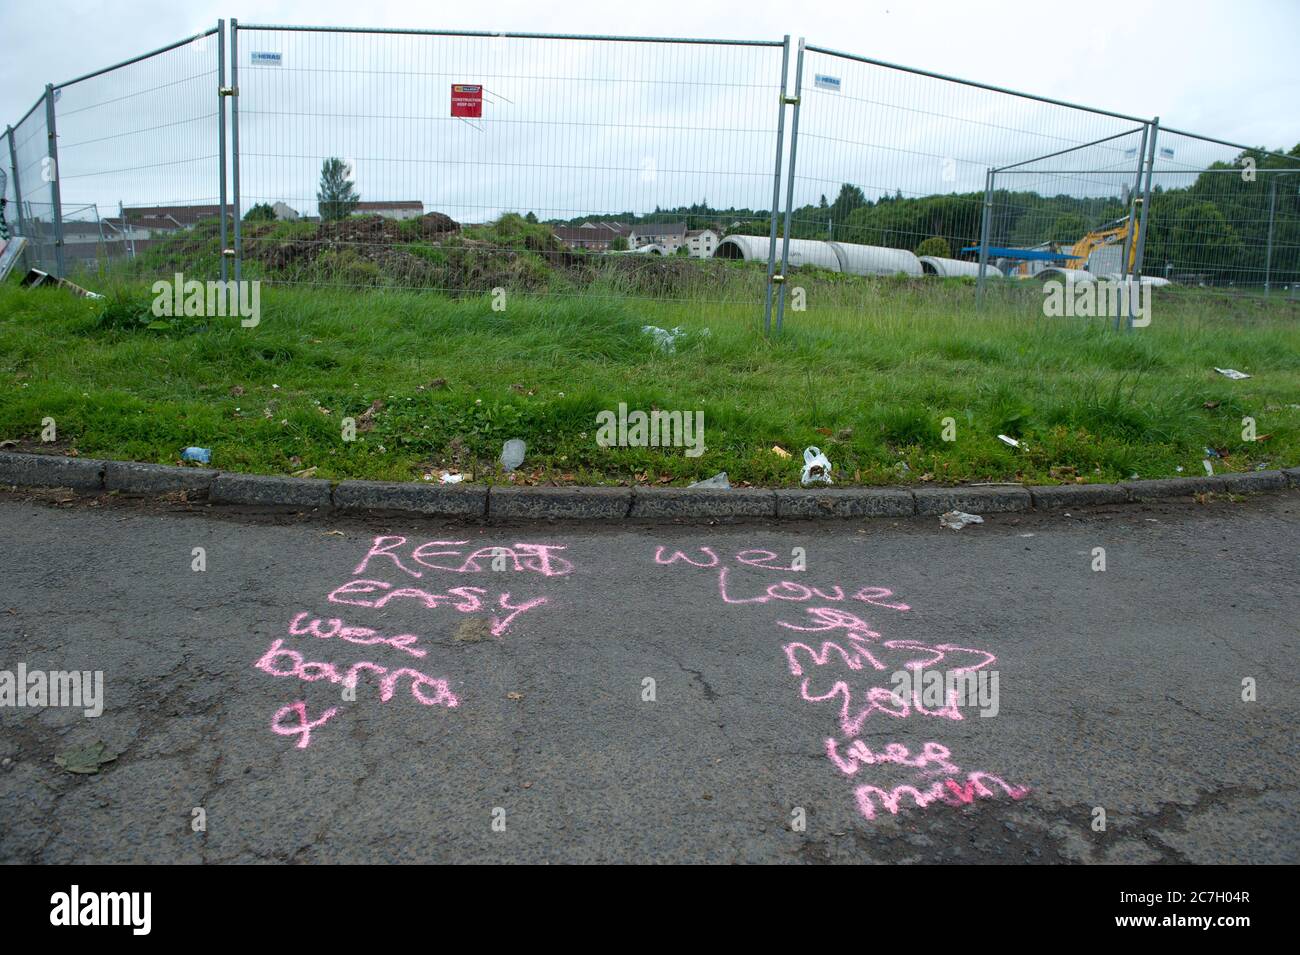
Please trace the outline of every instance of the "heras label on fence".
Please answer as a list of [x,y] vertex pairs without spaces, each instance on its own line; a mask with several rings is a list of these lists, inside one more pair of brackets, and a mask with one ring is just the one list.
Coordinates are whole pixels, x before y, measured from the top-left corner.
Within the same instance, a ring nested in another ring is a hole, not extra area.
[[480,118],[482,114],[482,106],[483,86],[476,84],[451,84],[451,117]]
[[841,92],[841,78],[839,77],[821,74],[815,74],[814,81],[815,87],[835,92]]
[[282,66],[282,56],[281,52],[251,51],[251,61],[252,65],[272,66]]

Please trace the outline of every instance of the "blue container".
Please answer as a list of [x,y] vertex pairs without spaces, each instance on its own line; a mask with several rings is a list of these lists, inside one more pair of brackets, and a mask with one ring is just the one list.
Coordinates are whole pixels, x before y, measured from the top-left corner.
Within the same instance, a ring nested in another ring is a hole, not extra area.
[[192,461],[206,464],[211,462],[211,449],[196,447],[189,447],[182,450],[182,460],[188,461]]

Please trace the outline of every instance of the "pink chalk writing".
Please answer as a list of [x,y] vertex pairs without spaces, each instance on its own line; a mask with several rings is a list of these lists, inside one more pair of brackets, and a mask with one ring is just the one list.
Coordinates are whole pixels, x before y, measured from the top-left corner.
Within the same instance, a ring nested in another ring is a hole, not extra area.
[[[299,739],[295,748],[304,749],[310,744],[311,730],[324,724],[337,713],[337,708],[330,708],[314,721],[308,719],[305,701],[299,701],[279,709],[272,718],[271,729],[277,734],[289,736],[298,735]],[[298,717],[298,725],[286,725],[282,721],[292,713]]]
[[413,634],[402,634],[390,637],[384,637],[371,628],[344,625],[342,620],[335,618],[324,621],[318,618],[303,623],[310,615],[306,612],[301,612],[294,617],[289,625],[288,633],[295,636],[310,635],[320,639],[336,638],[359,645],[386,645],[418,658],[426,656],[426,650],[412,646],[420,638]]
[[907,802],[920,809],[936,802],[957,807],[1002,793],[1017,801],[1030,792],[988,772],[962,772],[948,747],[936,741],[925,742],[915,754],[902,743],[889,743],[875,750],[857,736],[872,714],[896,720],[918,717],[962,721],[956,690],[924,699],[914,683],[911,690],[874,684],[887,674],[932,672],[942,662],[945,673],[954,676],[986,668],[997,662],[993,653],[950,643],[929,644],[918,640],[885,640],[873,624],[844,606],[852,601],[904,613],[912,608],[883,586],[860,587],[852,592],[837,584],[815,586],[784,579],[774,582],[738,583],[730,577],[737,565],[778,572],[803,571],[768,549],[747,549],[731,555],[731,567],[712,547],[700,546],[691,551],[655,547],[654,563],[666,566],[678,564],[717,573],[717,592],[724,605],[752,607],[802,605],[803,620],[774,620],[784,630],[813,634],[836,634],[837,641],[793,642],[783,645],[788,669],[799,682],[800,697],[812,703],[830,703],[843,739],[825,738],[825,755],[841,774],[851,777],[869,771],[911,772],[915,780],[889,788],[873,784],[859,785],[855,791],[856,806],[866,819],[874,819],[880,810],[896,815]]
[[[544,577],[562,576],[573,572],[573,564],[553,553],[567,549],[563,546],[523,543],[516,543],[510,546],[480,547],[464,557],[460,548],[470,542],[462,541],[430,541],[414,546],[406,557],[408,561],[430,570],[441,570],[456,573],[476,573],[493,570],[493,558],[501,559],[501,568],[507,571],[536,573]],[[424,573],[404,564],[398,550],[407,545],[407,538],[398,536],[377,536],[369,551],[353,571],[354,576],[366,573],[372,559],[382,557],[392,561],[393,565],[412,577],[420,578]],[[432,558],[458,558],[460,562],[436,563]]]
[[[885,764],[895,764],[917,768],[927,772],[959,773],[959,767],[950,762],[951,753],[948,748],[936,742],[925,742],[921,752],[913,756],[905,745],[897,743],[888,743],[882,751],[874,752],[859,739],[852,740],[844,754],[840,753],[838,740],[832,738],[826,738],[826,755],[843,774],[850,776],[856,775],[863,765],[871,766]],[[929,766],[935,766],[935,770],[928,770]]]
[[308,662],[301,653],[283,646],[284,641],[278,638],[253,666],[273,677],[295,677],[306,682],[314,682],[322,680],[355,688],[359,685],[362,672],[370,671],[380,678],[379,697],[383,703],[393,699],[399,681],[404,677],[409,678],[411,695],[418,703],[428,706],[458,707],[460,702],[444,679],[432,677],[410,668],[389,669],[379,664],[363,661],[353,663],[343,674],[332,662]]
[[959,806],[973,802],[975,798],[990,798],[996,793],[984,783],[990,782],[1001,788],[1005,794],[1014,800],[1019,800],[1029,793],[1029,789],[1012,785],[997,776],[982,772],[972,772],[966,775],[964,786],[952,779],[935,782],[923,791],[911,785],[901,785],[888,790],[872,785],[862,785],[855,790],[855,797],[859,811],[869,820],[875,818],[878,802],[880,807],[895,815],[899,812],[903,797],[910,797],[916,807],[923,808],[938,800],[952,806]]
[[[766,586],[761,594],[749,597],[737,597],[728,591],[728,568],[723,567],[718,570],[718,583],[720,598],[727,604],[764,604],[773,600],[791,602],[805,602],[815,598],[839,602],[845,599],[845,590],[837,585],[827,588],[817,588],[789,581],[782,581]],[[862,587],[848,599],[900,611],[910,610],[910,605],[890,602],[885,599],[894,595],[890,589],[879,587]]]
[[827,692],[819,692],[812,688],[812,679],[805,675],[805,667],[821,667],[839,663],[855,673],[862,673],[866,667],[877,672],[930,668],[945,660],[945,669],[955,674],[978,670],[996,662],[996,657],[985,651],[946,644],[931,646],[918,641],[904,640],[887,641],[868,647],[862,641],[852,640],[850,650],[828,640],[815,649],[804,643],[790,643],[783,647],[791,675],[804,677],[799,688],[802,698],[811,702],[839,701],[839,726],[846,737],[856,735],[872,713],[902,719],[912,714],[955,720],[963,720],[955,690],[946,693],[942,707],[926,707],[918,687],[908,695],[887,687],[854,688],[846,678],[836,678]]
[[[488,591],[477,587],[464,587],[450,588],[446,594],[434,593],[418,588],[397,588],[387,582],[367,579],[357,579],[341,585],[329,594],[327,599],[331,602],[373,608],[383,608],[393,601],[405,599],[414,600],[433,610],[445,603],[460,613],[472,613],[484,607],[482,597]],[[504,617],[493,616],[491,630],[493,636],[501,636],[517,616],[533,608],[547,603],[547,597],[537,597],[517,605],[510,603],[510,593],[503,593],[498,596],[495,602],[498,609],[513,611]],[[382,593],[381,598],[367,599],[366,594]]]

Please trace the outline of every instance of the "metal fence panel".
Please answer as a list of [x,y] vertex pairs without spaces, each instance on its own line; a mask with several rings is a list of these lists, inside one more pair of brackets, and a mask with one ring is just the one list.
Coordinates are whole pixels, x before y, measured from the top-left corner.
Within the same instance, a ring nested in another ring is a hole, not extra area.
[[[987,170],[1102,140],[1139,128],[1144,120],[1022,94],[810,46],[803,65],[797,169],[793,171],[792,237],[850,243],[920,253],[956,259],[980,241]],[[883,272],[894,271],[898,261],[907,261],[905,271],[920,274],[924,269],[908,259],[882,255],[877,265],[863,264]],[[1095,147],[1105,155],[1103,166],[1124,164],[1125,144],[1113,142]]]
[[1287,156],[1162,128],[1155,141],[1148,233],[1143,260],[1143,274],[1165,278],[1177,284],[1225,290],[1268,291],[1277,288],[1294,289],[1300,281],[1300,156]]
[[[220,51],[216,29],[54,87],[65,259],[69,273],[124,266],[130,274],[146,276],[185,271],[202,278],[216,278],[220,212],[218,79]],[[180,239],[211,239],[207,242],[185,242]]]
[[50,168],[44,95],[11,130],[12,153],[10,157],[10,174],[6,189],[6,208],[11,234],[22,235],[28,239],[27,264],[51,273],[57,271],[53,209],[50,187]]
[[[713,41],[297,28],[237,25],[239,195],[243,275],[294,284],[428,288],[464,295],[502,289],[545,294],[631,294],[667,299],[755,302],[762,292],[763,273],[721,262],[677,263],[655,253],[711,258],[723,231],[767,232],[773,215],[773,156],[779,153],[783,44],[779,41]],[[328,164],[332,184],[323,192],[322,174]]]

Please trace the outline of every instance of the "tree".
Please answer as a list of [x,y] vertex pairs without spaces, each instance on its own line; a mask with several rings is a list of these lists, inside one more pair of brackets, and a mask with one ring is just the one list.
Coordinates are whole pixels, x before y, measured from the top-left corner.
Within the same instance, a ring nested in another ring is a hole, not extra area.
[[917,257],[928,256],[943,258],[952,258],[948,241],[941,237],[930,237],[921,242],[916,248],[915,253]]
[[628,241],[626,237],[622,236],[617,236],[610,242],[610,251],[628,251]]
[[837,198],[830,208],[830,216],[836,224],[846,222],[851,213],[867,204],[865,195],[860,188],[848,183],[844,183]]
[[531,224],[535,224],[538,223],[538,219],[534,212],[530,211],[525,215],[525,221]]
[[273,208],[269,203],[259,203],[252,206],[243,217],[243,222],[252,222],[273,221],[277,218]]
[[317,197],[321,219],[325,221],[341,220],[349,216],[355,208],[360,198],[349,178],[352,169],[338,157],[331,157],[323,161]]

